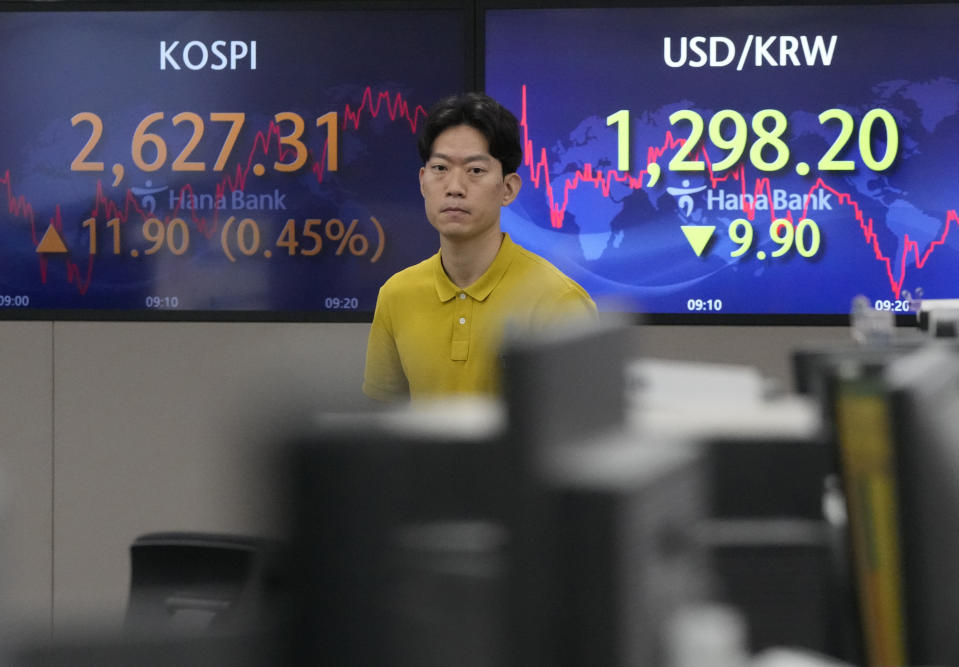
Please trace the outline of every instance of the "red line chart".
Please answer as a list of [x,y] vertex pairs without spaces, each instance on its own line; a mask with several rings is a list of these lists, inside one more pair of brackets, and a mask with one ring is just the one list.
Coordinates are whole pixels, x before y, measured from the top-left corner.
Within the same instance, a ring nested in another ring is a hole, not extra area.
[[[415,135],[421,121],[427,117],[427,111],[423,106],[410,103],[403,94],[386,91],[373,92],[373,86],[366,86],[355,107],[346,102],[342,109],[340,128],[343,132],[360,130],[363,122],[377,118],[384,112],[390,121],[402,123]],[[245,190],[250,172],[265,156],[276,155],[278,161],[286,163],[294,149],[283,144],[281,126],[272,120],[266,129],[256,132],[245,160],[241,159],[229,173],[221,177],[214,187],[214,201],[222,201],[233,192]],[[107,219],[118,218],[121,224],[137,217],[145,221],[155,216],[142,206],[137,195],[129,188],[117,197],[110,196],[102,180],[97,179],[90,217]],[[0,177],[0,186],[5,186],[7,198],[7,210],[13,216],[28,223],[33,246],[37,248],[43,235],[38,228],[37,214],[34,206],[25,196],[17,194],[9,168]],[[87,254],[84,267],[71,255],[65,258],[67,279],[82,295],[88,291],[93,277],[94,254]],[[220,206],[208,217],[187,206],[189,220],[200,234],[209,239],[216,235],[220,222]],[[307,168],[321,185],[325,178],[329,138],[324,141],[319,157],[309,154]],[[164,223],[181,216],[183,202],[191,201],[195,193],[192,183],[180,187],[174,198],[176,204],[171,212],[162,218]],[[56,204],[48,225],[43,229],[54,228],[62,237],[64,226],[60,204]],[[47,284],[49,258],[39,253],[41,283]]]
[[[549,211],[551,227],[562,228],[571,193],[584,186],[597,189],[606,197],[610,197],[612,186],[617,183],[634,190],[643,189],[649,172],[647,167],[669,152],[683,145],[686,138],[676,137],[667,129],[662,144],[646,148],[646,166],[633,175],[613,169],[598,169],[589,163],[584,163],[571,174],[564,175],[555,189],[550,171],[548,153],[545,147],[537,147],[530,138],[530,127],[527,103],[527,86],[522,85],[520,128],[524,152],[524,165],[529,169],[529,180],[535,189],[543,191]],[[946,211],[941,234],[923,249],[908,234],[904,234],[898,262],[881,248],[873,218],[867,216],[851,193],[841,191],[829,185],[822,178],[818,178],[809,189],[802,217],[806,217],[810,203],[818,190],[822,189],[836,196],[838,204],[849,208],[860,228],[866,245],[876,260],[885,268],[890,288],[897,299],[901,297],[907,273],[908,258],[913,257],[915,269],[922,269],[937,248],[945,244],[951,229],[959,224],[959,214],[953,209]],[[742,210],[749,220],[755,219],[758,195],[766,194],[766,202],[773,202],[772,181],[767,177],[754,178],[751,189],[747,184],[749,180],[744,163],[722,175],[715,174],[705,147],[701,147],[693,154],[706,163],[706,172],[710,185],[714,189],[721,183],[731,179],[740,183]],[[794,222],[791,210],[780,216],[769,204],[770,221],[781,218]]]

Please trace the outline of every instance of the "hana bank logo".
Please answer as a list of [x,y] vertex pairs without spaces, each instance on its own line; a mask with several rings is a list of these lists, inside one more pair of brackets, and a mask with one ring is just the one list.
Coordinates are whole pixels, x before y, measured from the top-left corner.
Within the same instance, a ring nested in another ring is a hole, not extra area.
[[692,195],[705,190],[707,186],[691,187],[689,179],[685,179],[681,183],[682,187],[667,187],[667,193],[676,198],[678,208],[682,211],[687,218],[691,216],[695,205]]
[[129,192],[140,198],[140,206],[152,215],[156,212],[157,201],[155,195],[169,189],[170,186],[154,187],[151,180],[146,180],[144,187],[131,187]]

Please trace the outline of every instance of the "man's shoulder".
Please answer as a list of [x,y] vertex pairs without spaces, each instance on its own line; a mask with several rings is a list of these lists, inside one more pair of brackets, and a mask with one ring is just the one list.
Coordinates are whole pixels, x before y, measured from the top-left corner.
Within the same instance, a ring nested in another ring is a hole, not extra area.
[[517,244],[514,257],[507,271],[506,284],[506,299],[515,300],[526,308],[531,322],[540,323],[555,322],[562,318],[577,319],[581,318],[596,319],[597,309],[594,301],[585,289],[551,262],[545,258]]
[[516,257],[514,261],[517,268],[524,273],[535,274],[537,279],[548,281],[558,287],[578,289],[585,292],[582,287],[547,259],[521,246],[516,243]]
[[426,286],[433,287],[435,265],[438,256],[434,255],[424,260],[394,273],[382,286],[381,293],[395,293]]

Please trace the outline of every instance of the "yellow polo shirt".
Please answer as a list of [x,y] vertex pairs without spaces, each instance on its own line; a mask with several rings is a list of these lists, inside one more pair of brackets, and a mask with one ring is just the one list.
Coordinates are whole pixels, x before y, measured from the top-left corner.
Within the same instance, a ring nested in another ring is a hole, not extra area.
[[519,246],[505,233],[499,252],[487,271],[473,284],[464,289],[457,287],[444,272],[439,252],[428,259],[395,274],[380,289],[368,342],[363,390],[369,397],[386,401],[454,394],[494,394],[499,392],[500,374],[499,350],[505,325],[515,326],[523,330],[541,329],[574,318],[597,319],[597,307],[586,291],[545,259]]

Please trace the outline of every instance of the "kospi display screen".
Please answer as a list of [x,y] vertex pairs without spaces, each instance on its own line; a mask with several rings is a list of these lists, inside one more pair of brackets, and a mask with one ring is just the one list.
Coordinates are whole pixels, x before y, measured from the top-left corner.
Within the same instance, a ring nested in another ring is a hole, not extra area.
[[106,318],[196,313],[270,317],[369,318],[379,287],[390,274],[435,252],[438,240],[425,219],[417,181],[416,133],[435,99],[468,87],[467,13],[461,5],[406,7],[365,3],[361,8],[276,4],[255,8],[160,11],[69,11],[59,4],[39,3],[0,13],[0,57],[4,97],[0,113],[0,255],[0,317],[29,317],[31,312]]
[[485,19],[485,89],[519,116],[525,149],[522,192],[504,216],[504,226],[518,242],[550,259],[584,286],[604,308],[669,316],[826,318],[848,314],[854,296],[865,295],[876,308],[907,314],[918,299],[959,297],[959,60],[953,55],[959,4],[545,9],[487,9]]

